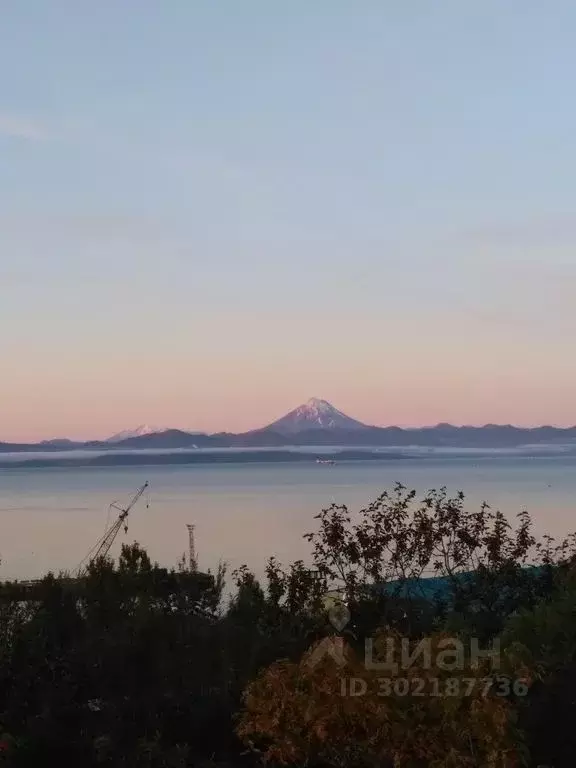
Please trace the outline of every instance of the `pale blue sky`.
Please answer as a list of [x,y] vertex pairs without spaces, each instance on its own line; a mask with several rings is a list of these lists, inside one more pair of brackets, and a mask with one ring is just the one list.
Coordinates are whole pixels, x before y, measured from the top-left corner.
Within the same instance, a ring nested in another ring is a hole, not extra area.
[[576,61],[576,4],[571,2],[344,1],[122,0],[31,0],[3,3],[0,31],[0,353],[4,362],[0,385],[0,440],[58,436],[99,436],[143,421],[213,430],[255,427],[315,394],[358,417],[374,423],[575,422],[576,240],[576,109],[572,92]]

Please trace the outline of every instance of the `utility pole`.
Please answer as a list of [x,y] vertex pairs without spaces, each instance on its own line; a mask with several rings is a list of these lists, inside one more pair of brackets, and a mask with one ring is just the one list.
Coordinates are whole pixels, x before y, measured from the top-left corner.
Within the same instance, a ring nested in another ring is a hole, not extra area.
[[190,572],[195,572],[197,569],[197,565],[195,545],[195,536],[194,538],[195,525],[189,524],[187,526],[189,534],[189,568]]

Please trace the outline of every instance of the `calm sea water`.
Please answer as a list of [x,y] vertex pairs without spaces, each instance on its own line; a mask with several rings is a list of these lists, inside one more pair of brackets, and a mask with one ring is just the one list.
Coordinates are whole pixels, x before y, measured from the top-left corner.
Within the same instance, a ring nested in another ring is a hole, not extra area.
[[334,501],[358,508],[398,481],[421,492],[444,485],[452,492],[463,489],[471,505],[478,505],[484,500],[512,517],[526,507],[532,514],[538,531],[561,536],[576,529],[576,456],[556,456],[534,459],[511,456],[477,458],[433,457],[429,459],[343,463],[330,466],[311,464],[244,464],[100,468],[0,469],[0,578],[35,578],[50,570],[74,569],[106,529],[110,501],[125,503],[144,481],[150,482],[149,507],[144,497],[130,514],[128,535],[121,533],[111,553],[118,554],[121,541],[137,541],[146,547],[153,559],[164,565],[174,565],[187,547],[187,523],[195,523],[198,556],[200,568],[215,567],[221,559],[232,569],[245,562],[260,574],[267,558],[274,553],[283,562],[308,557],[309,547],[301,536],[315,527],[313,516]]

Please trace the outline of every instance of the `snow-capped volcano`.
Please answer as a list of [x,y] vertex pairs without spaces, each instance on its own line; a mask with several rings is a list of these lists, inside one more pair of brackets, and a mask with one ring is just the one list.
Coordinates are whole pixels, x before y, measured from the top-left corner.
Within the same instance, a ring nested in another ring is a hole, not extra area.
[[268,426],[266,429],[285,434],[292,434],[310,429],[343,429],[352,430],[367,429],[366,425],[344,414],[328,402],[318,398],[312,398],[303,404]]
[[121,431],[107,439],[106,442],[111,443],[116,443],[130,438],[146,436],[147,435],[160,433],[169,431],[169,428],[163,427],[158,427],[146,425],[140,425],[134,429]]

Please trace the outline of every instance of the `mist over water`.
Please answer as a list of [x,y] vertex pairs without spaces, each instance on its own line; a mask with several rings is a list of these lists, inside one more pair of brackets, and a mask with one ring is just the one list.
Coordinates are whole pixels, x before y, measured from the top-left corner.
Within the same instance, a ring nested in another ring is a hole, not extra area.
[[150,482],[149,507],[145,496],[130,513],[128,534],[120,533],[111,554],[118,555],[121,541],[141,543],[161,565],[173,566],[187,549],[187,522],[196,524],[196,543],[200,568],[215,568],[222,559],[233,569],[245,562],[261,575],[266,560],[274,553],[284,563],[309,556],[309,547],[302,534],[315,529],[314,515],[333,502],[359,508],[398,481],[422,495],[429,489],[446,486],[451,494],[463,489],[470,505],[478,505],[485,500],[511,518],[525,508],[532,514],[538,533],[548,532],[559,537],[576,528],[576,456],[570,455],[530,458],[513,455],[463,457],[437,456],[413,460],[343,462],[330,466],[314,464],[206,464],[191,466],[101,467],[88,468],[0,469],[0,579],[41,577],[47,570],[74,569],[118,513],[107,514],[111,501],[126,502],[146,480]]

